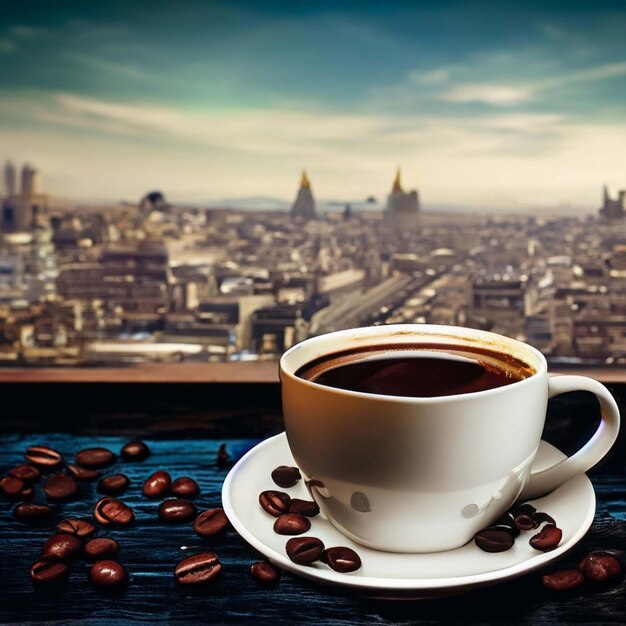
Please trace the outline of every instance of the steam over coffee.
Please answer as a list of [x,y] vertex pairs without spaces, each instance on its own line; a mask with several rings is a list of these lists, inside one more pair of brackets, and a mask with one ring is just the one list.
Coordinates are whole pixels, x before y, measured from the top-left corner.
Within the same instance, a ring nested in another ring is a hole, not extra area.
[[535,373],[530,365],[512,356],[482,347],[460,345],[420,344],[396,344],[340,352],[322,357],[303,366],[295,373],[298,377],[324,385],[336,388],[366,393],[410,397],[436,397],[471,393],[505,386],[527,378]]

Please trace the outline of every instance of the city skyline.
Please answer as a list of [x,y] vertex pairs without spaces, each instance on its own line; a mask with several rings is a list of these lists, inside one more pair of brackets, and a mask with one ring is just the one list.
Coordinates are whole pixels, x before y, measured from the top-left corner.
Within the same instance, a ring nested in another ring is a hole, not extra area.
[[265,195],[292,201],[301,169],[309,173],[316,198],[348,201],[373,195],[383,202],[398,164],[407,187],[420,189],[425,207],[447,205],[483,208],[523,209],[566,204],[596,210],[604,182],[614,189],[625,187],[623,147],[626,138],[626,42],[620,34],[626,24],[626,11],[619,2],[568,3],[566,9],[553,3],[523,2],[503,10],[492,3],[422,3],[417,7],[399,1],[388,7],[378,3],[322,2],[310,7],[299,3],[186,2],[171,8],[138,1],[129,7],[114,1],[98,7],[69,1],[52,4],[27,1],[6,6],[0,33],[0,137],[6,150],[0,157],[18,164],[28,160],[45,173],[45,189],[49,194],[93,201],[137,200],[149,189],[161,189],[172,202],[197,202]]

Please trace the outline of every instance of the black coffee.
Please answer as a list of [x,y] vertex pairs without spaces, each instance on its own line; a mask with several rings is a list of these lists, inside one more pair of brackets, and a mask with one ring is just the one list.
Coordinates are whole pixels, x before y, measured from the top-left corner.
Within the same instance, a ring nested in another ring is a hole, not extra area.
[[466,346],[448,346],[444,348],[439,344],[402,345],[380,346],[343,352],[323,357],[307,364],[296,372],[296,376],[327,386],[365,393],[411,397],[434,397],[463,394],[501,387],[524,379],[534,374],[534,370],[526,363],[512,356],[480,347]]

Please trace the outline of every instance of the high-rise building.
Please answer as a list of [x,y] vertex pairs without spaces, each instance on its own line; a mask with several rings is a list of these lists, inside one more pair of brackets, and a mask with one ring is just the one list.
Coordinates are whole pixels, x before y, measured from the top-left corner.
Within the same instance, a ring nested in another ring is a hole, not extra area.
[[12,163],[7,163],[5,167],[5,181],[7,196],[2,203],[0,218],[0,232],[6,233],[30,231],[46,211],[49,204],[49,198],[40,192],[40,180],[38,171],[28,164],[24,165],[21,172],[21,189],[17,189],[17,180],[16,170]]
[[38,171],[28,164],[25,164],[22,169],[21,182],[21,195],[25,198],[29,198],[40,193],[40,177]]
[[386,214],[388,218],[402,222],[415,220],[419,214],[420,206],[418,194],[416,190],[405,192],[402,187],[400,177],[400,168],[398,167],[395,179],[392,186],[392,190],[388,198],[387,209]]
[[15,167],[12,162],[8,161],[5,166],[4,176],[6,196],[10,198],[16,194],[16,171]]
[[603,189],[603,206],[600,208],[599,213],[601,217],[609,219],[617,219],[626,217],[626,190],[620,190],[616,199],[611,198],[606,184]]
[[291,214],[292,218],[300,218],[305,220],[316,219],[316,208],[314,198],[312,194],[310,182],[305,171],[303,171],[299,190],[295,201],[291,209]]

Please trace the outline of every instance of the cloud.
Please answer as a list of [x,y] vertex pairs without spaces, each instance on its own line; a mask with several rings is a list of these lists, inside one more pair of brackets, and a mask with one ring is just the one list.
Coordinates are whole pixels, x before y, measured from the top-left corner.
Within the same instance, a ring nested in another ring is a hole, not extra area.
[[495,106],[506,106],[518,104],[529,101],[533,95],[534,89],[529,86],[521,86],[501,84],[462,84],[451,88],[439,94],[438,98],[445,101],[460,103],[468,103],[477,102]]
[[451,69],[447,67],[440,67],[442,68],[437,68],[427,71],[414,71],[409,73],[409,80],[417,84],[436,85],[447,81],[451,73]]

